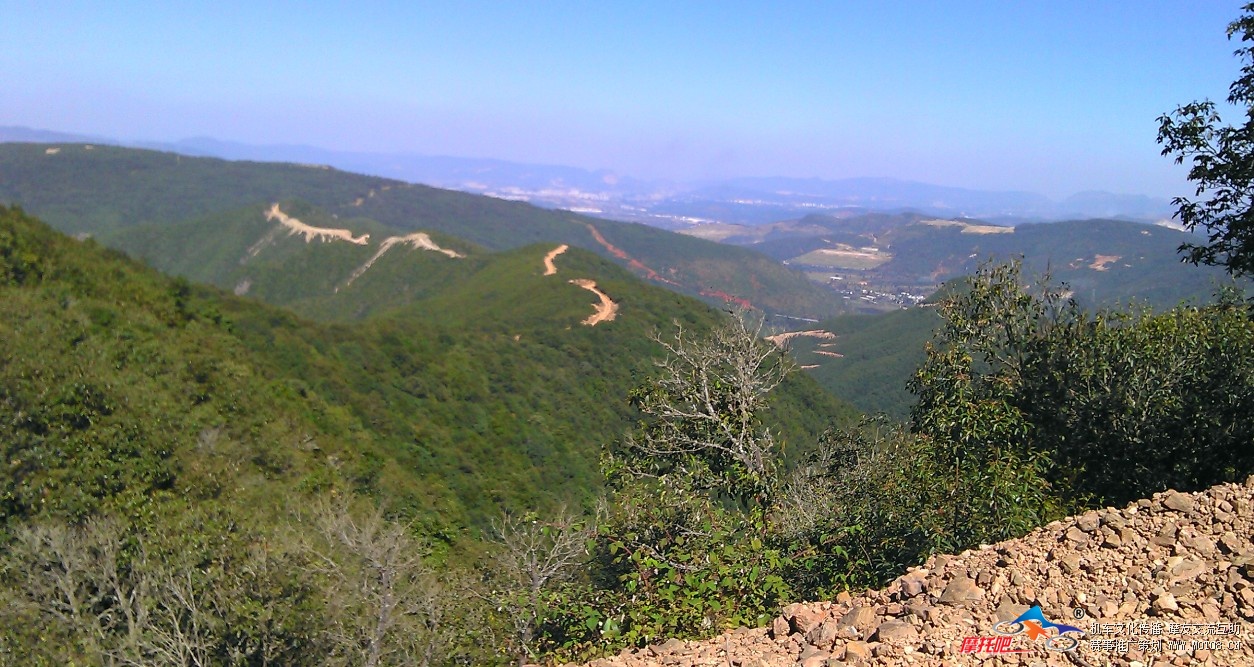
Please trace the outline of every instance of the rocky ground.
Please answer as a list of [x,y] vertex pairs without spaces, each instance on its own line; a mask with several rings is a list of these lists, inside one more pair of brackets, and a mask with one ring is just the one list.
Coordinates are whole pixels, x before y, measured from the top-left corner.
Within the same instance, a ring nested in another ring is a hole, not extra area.
[[[677,640],[590,663],[589,667],[717,666],[722,667],[814,667],[850,664],[879,665],[1254,665],[1254,479],[1241,484],[1220,485],[1194,495],[1169,491],[1118,509],[1096,510],[1042,527],[1024,537],[951,556],[937,556],[879,590],[855,596],[843,593],[832,602],[791,605],[767,628],[734,630],[712,640],[687,642]],[[1018,635],[999,635],[994,626],[1016,620],[1033,606],[1039,606],[1046,622],[1078,627],[1083,633],[1066,633],[1073,650],[1048,650],[1059,630],[1030,621],[1014,626],[998,626],[1003,632],[1024,628]]]

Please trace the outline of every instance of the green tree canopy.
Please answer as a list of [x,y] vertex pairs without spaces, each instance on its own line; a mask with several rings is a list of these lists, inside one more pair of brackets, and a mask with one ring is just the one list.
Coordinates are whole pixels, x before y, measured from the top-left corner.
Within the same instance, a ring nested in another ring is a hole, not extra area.
[[[1223,125],[1214,103],[1209,100],[1197,101],[1178,107],[1173,113],[1161,115],[1158,142],[1163,145],[1162,155],[1174,157],[1177,164],[1190,163],[1188,179],[1196,184],[1195,199],[1180,196],[1173,200],[1179,221],[1191,231],[1203,231],[1208,235],[1206,244],[1184,243],[1180,249],[1191,263],[1222,266],[1235,276],[1254,274],[1254,46],[1244,45],[1234,52],[1243,62],[1240,76],[1231,84],[1227,102],[1244,108],[1245,120],[1239,125]],[[1244,6],[1242,15],[1228,26],[1228,39],[1238,37],[1243,44],[1254,41],[1254,2]]]

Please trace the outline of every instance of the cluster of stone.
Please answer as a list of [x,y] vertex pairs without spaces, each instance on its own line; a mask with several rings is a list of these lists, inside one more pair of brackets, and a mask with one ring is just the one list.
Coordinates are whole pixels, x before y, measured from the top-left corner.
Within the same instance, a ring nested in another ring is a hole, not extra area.
[[[707,641],[671,641],[592,662],[589,667],[822,667],[834,665],[1119,665],[1133,667],[1200,665],[1254,665],[1254,479],[1241,484],[1225,484],[1192,495],[1171,491],[1119,508],[1096,510],[1042,527],[1023,537],[955,555],[936,556],[880,589],[856,596],[844,592],[833,601],[790,605],[768,628],[734,630]],[[1067,634],[1073,648],[1064,650],[1049,640],[1060,635],[1055,623],[1084,630]],[[1033,607],[1039,607],[1047,623],[1012,623]]]

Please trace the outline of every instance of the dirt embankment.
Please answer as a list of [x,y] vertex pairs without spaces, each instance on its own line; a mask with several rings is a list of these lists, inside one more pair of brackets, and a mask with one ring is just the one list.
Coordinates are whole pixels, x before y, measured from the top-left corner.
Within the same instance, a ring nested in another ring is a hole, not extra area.
[[438,246],[426,232],[417,232],[405,236],[389,237],[382,242],[377,252],[361,266],[354,270],[344,285],[349,285],[368,270],[376,261],[392,247],[397,244],[407,244],[416,249],[423,249],[444,254],[451,258],[464,258],[464,255],[455,251]]
[[350,231],[346,229],[319,228],[308,225],[297,219],[289,216],[281,210],[278,203],[274,203],[264,216],[269,221],[277,220],[283,227],[288,228],[288,234],[302,236],[307,243],[316,240],[326,242],[337,240],[365,246],[369,241],[369,234],[364,234],[359,237],[354,237]]
[[765,340],[769,341],[780,347],[785,347],[788,341],[794,338],[801,337],[807,337],[825,340],[834,340],[838,337],[835,334],[825,330],[809,330],[803,331],[786,332],[765,337]]
[[1024,537],[952,555],[935,556],[881,589],[856,595],[841,593],[833,601],[790,605],[766,628],[733,630],[709,641],[673,641],[589,663],[593,667],[828,667],[834,665],[1055,665],[1148,667],[1254,665],[1254,479],[1239,484],[1223,484],[1193,495],[1170,491],[1118,508],[1095,510],[1041,527]]
[[[581,322],[585,325],[594,326],[602,322],[611,321],[616,318],[618,310],[618,304],[612,300],[598,288],[595,281],[588,279],[572,279],[567,282],[593,292],[598,297],[599,303],[594,306],[595,310],[593,314]],[[543,262],[545,270],[543,275],[547,276],[557,274],[557,269],[554,260],[569,249],[568,244],[561,244],[545,255]]]
[[1103,255],[1097,254],[1099,255],[1095,255],[1094,261],[1089,265],[1090,268],[1097,271],[1106,271],[1109,269],[1109,265],[1121,259],[1121,256]]
[[585,224],[595,241],[603,247],[613,256],[627,262],[631,268],[645,275],[648,279],[672,285],[679,286],[675,282],[665,278],[656,271],[631,256],[623,250],[612,244],[603,236],[597,228],[589,223]]

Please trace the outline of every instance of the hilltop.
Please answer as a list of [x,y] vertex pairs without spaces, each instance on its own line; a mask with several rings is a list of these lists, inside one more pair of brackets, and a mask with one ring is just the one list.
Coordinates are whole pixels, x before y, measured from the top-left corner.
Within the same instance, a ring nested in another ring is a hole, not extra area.
[[[709,641],[673,641],[589,663],[590,667],[714,666],[765,667],[819,667],[832,664],[903,665],[1007,664],[1012,665],[1076,664],[1081,665],[1254,665],[1254,476],[1241,484],[1223,484],[1192,494],[1169,491],[1117,508],[1095,510],[1041,527],[1023,537],[952,555],[937,555],[880,589],[856,595],[842,593],[833,601],[790,605],[766,628],[733,630]],[[1018,653],[964,652],[963,646],[999,636],[995,628],[1019,618],[1038,605],[1046,621],[1079,629],[1054,642],[1063,632],[1034,621],[1002,629],[1021,633],[1008,636],[1007,649]],[[1046,650],[1046,639],[1059,648],[1074,646],[1072,651]],[[1035,622],[1038,638],[1022,631]]]

